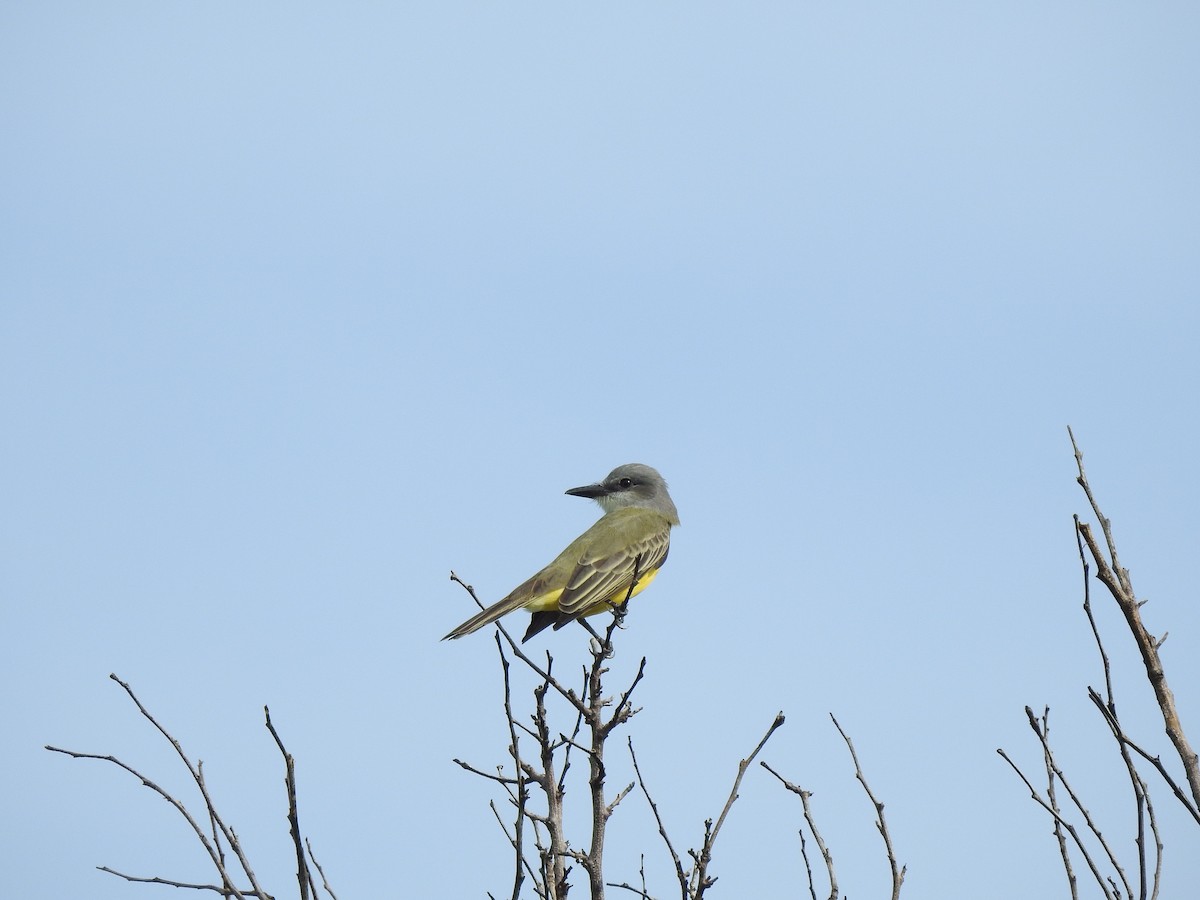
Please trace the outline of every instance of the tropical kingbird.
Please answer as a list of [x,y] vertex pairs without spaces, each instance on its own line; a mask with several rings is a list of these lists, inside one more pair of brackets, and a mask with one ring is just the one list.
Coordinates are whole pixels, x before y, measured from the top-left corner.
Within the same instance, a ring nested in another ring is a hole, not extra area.
[[595,499],[606,513],[546,566],[498,602],[471,617],[442,639],[454,639],[471,633],[521,607],[532,612],[532,618],[522,642],[550,626],[557,630],[580,617],[593,615],[618,607],[650,585],[667,558],[671,528],[680,522],[663,477],[650,466],[629,463],[613,470],[602,482],[566,490],[566,494]]

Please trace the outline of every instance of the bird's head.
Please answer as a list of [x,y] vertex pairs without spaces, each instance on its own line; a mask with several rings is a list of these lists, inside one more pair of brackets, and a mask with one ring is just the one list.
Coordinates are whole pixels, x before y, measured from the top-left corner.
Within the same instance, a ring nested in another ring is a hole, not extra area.
[[567,494],[596,500],[606,513],[622,508],[633,507],[653,509],[661,513],[673,524],[679,524],[678,513],[668,492],[666,482],[654,468],[642,464],[632,463],[617,467],[600,482],[566,490]]

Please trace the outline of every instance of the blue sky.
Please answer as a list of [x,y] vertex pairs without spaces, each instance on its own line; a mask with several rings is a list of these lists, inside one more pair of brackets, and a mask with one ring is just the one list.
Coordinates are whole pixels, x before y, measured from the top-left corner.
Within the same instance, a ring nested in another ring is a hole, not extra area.
[[[1121,848],[1132,844],[1123,779],[1085,690],[1101,678],[1084,619],[1071,513],[1084,511],[1065,427],[1072,424],[1154,631],[1171,631],[1163,653],[1185,718],[1200,732],[1200,623],[1189,578],[1196,541],[1200,203],[1200,16],[1191,5],[1006,4],[985,9],[933,4],[394,5],[45,3],[0,12],[0,192],[0,399],[4,428],[2,605],[6,691],[0,802],[14,824],[0,851],[14,896],[115,898],[167,889],[126,885],[92,867],[204,881],[205,861],[168,808],[118,771],[49,755],[43,743],[114,754],[181,789],[171,758],[105,676],[116,671],[205,764],[211,785],[273,891],[289,890],[279,760],[260,719],[264,702],[298,762],[304,823],[340,896],[481,896],[508,883],[509,863],[480,782],[449,762],[502,763],[506,738],[491,638],[437,641],[471,611],[451,568],[493,601],[542,565],[598,513],[562,491],[635,460],[663,471],[683,518],[662,576],[634,604],[613,673],[614,686],[650,658],[631,735],[677,845],[696,846],[704,818],[719,813],[736,767],[781,708],[789,717],[763,758],[808,789],[850,896],[882,891],[889,881],[870,816],[828,712],[848,730],[886,813],[914,898],[1050,896],[1065,890],[1048,824],[994,751],[1039,764],[1022,707],[1049,704],[1064,762]],[[762,772],[751,771],[717,849],[718,896],[797,896],[799,804]],[[675,893],[648,811],[635,795],[619,809],[607,862],[613,880],[634,879],[642,850],[659,897]],[[1123,711],[1148,746],[1168,750],[1114,610],[1102,608]],[[1160,789],[1169,894],[1200,879],[1189,831]],[[567,669],[583,661],[582,633],[572,628],[537,639]],[[633,777],[618,752],[613,786]]]

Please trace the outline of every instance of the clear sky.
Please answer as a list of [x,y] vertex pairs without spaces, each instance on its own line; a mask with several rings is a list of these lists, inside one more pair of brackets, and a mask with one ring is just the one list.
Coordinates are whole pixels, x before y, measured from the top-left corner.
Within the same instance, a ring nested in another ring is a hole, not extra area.
[[[1126,783],[1085,690],[1101,678],[1084,618],[1071,514],[1084,511],[1065,427],[1073,426],[1154,630],[1171,632],[1164,656],[1194,740],[1200,740],[1200,615],[1195,599],[1200,289],[1200,11],[1191,3],[308,4],[42,2],[0,10],[0,371],[4,728],[0,730],[1,858],[7,893],[24,898],[174,896],[170,889],[127,885],[93,868],[206,881],[205,859],[168,808],[122,772],[45,753],[43,743],[118,755],[175,788],[185,785],[169,754],[106,676],[120,674],[205,765],[212,788],[272,891],[291,889],[279,759],[260,718],[264,702],[298,761],[303,821],[341,897],[478,897],[505,890],[511,867],[482,782],[450,762],[504,762],[499,674],[489,634],[438,643],[471,609],[452,568],[493,601],[541,566],[599,513],[563,491],[635,460],[663,471],[682,516],[664,573],[633,605],[612,674],[614,686],[650,657],[632,733],[646,775],[680,847],[695,846],[747,753],[780,709],[789,717],[763,758],[810,790],[847,894],[877,897],[889,884],[870,810],[827,713],[846,726],[887,813],[912,898],[1064,896],[1050,825],[994,751],[1002,745],[1035,771],[1040,761],[1022,707],[1049,705],[1064,761],[1119,849],[1132,847]],[[717,898],[799,896],[798,801],[754,769],[716,850]],[[609,876],[632,881],[643,849],[656,895],[676,894],[645,804],[631,796],[614,818]],[[1128,638],[1104,606],[1123,709],[1148,747],[1166,752]],[[1173,895],[1200,880],[1194,836],[1158,788]],[[583,633],[574,628],[538,637],[566,671],[584,659]],[[613,752],[612,785],[632,778],[623,753]]]

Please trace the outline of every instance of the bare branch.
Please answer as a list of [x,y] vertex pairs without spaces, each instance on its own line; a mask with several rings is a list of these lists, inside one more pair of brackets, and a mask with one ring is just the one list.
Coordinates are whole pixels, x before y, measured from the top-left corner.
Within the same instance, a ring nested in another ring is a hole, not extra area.
[[640,770],[631,738],[627,738],[627,742],[638,783],[650,807],[657,824],[660,835],[666,845],[675,867],[676,873],[684,900],[689,897],[689,878],[683,868],[680,857],[674,848],[667,832],[656,803],[650,795],[644,778]]
[[[1043,756],[1047,779],[1047,802],[1055,814],[1062,812],[1058,806],[1055,785],[1056,779],[1054,761],[1048,749],[1049,722],[1048,724],[1049,707],[1046,706],[1041,721],[1042,732],[1047,739],[1043,744]],[[1074,872],[1065,833],[1058,819],[1054,818],[1054,832],[1059,848],[1072,899],[1078,900],[1078,892],[1077,877]]]
[[641,887],[637,888],[628,884],[627,882],[615,883],[610,882],[605,886],[613,887],[630,891],[636,894],[645,900],[655,900],[648,892],[646,883],[645,868],[645,857],[642,853],[640,860],[639,871],[641,883]]
[[1157,770],[1160,776],[1171,789],[1175,796],[1198,824],[1200,824],[1200,815],[1191,803],[1190,799],[1166,769],[1159,756],[1153,756],[1131,739],[1124,732],[1114,713],[1094,689],[1089,687],[1089,698],[1099,710],[1114,734],[1123,745],[1128,747],[1147,761]]
[[137,707],[140,713],[167,739],[192,776],[199,789],[211,816],[224,836],[256,893],[261,897],[265,894],[254,873],[235,833],[222,821],[209,794],[201,773],[191,762],[183,750],[181,745],[149,712],[136,696],[129,685],[112,673],[109,678],[119,684]]
[[466,762],[455,757],[452,761],[465,770],[489,780],[492,780],[505,785],[515,785],[519,783],[518,779],[491,773],[481,770]]
[[[824,862],[830,887],[829,900],[837,900],[839,890],[832,855],[825,843],[816,825],[809,803],[812,793],[785,779],[765,762],[761,760],[760,765],[779,780],[786,789],[798,795],[801,799],[804,816]],[[811,899],[816,900],[816,894],[812,871],[809,862],[805,845],[803,830],[800,830],[801,850],[805,865]]]
[[514,851],[514,868],[512,900],[518,900],[528,866],[524,851],[524,826],[528,796],[525,774],[521,765],[519,737],[511,701],[510,664],[498,635],[495,640],[503,675],[503,703],[510,736],[509,754],[513,760],[517,775],[515,782],[516,793],[514,798],[510,789],[510,796],[516,808],[516,815],[513,834],[511,840]]
[[1192,808],[1200,808],[1200,760],[1187,738],[1158,652],[1160,644],[1148,631],[1141,618],[1141,603],[1137,600],[1128,571],[1120,565],[1109,521],[1102,513],[1090,487],[1083,464],[1083,458],[1072,432],[1068,429],[1079,473],[1077,481],[1083,489],[1104,533],[1108,551],[1107,559],[1097,544],[1088,525],[1080,521],[1077,528],[1097,566],[1097,577],[1109,590],[1125,618],[1142,658],[1146,673],[1161,711],[1166,732],[1181,760],[1192,797]]
[[708,876],[707,871],[712,858],[713,847],[725,820],[733,805],[738,798],[740,785],[746,771],[775,731],[784,724],[785,718],[781,710],[776,716],[764,735],[749,756],[739,762],[737,774],[729,796],[714,826],[710,819],[706,824],[705,838],[698,854],[693,850],[691,854],[698,864],[694,874],[695,890],[694,897],[699,900],[708,888],[717,880]]
[[[592,900],[602,900],[604,894],[603,861],[607,823],[621,796],[611,804],[606,803],[604,789],[607,773],[604,761],[605,744],[613,729],[630,718],[633,714],[626,699],[641,679],[645,662],[644,658],[632,683],[606,722],[603,715],[604,707],[611,701],[605,699],[602,678],[608,671],[604,662],[614,656],[613,635],[622,622],[625,603],[614,608],[614,614],[606,629],[602,644],[590,646],[592,661],[588,674],[586,703],[587,711],[583,716],[590,734],[590,744],[587,749],[589,765],[589,787],[592,816],[592,832],[588,852],[578,856],[589,877],[589,884]],[[627,602],[638,577],[639,556],[635,561],[633,580],[626,598]]]
[[330,886],[327,880],[323,869],[316,858],[310,843],[306,837],[305,841],[307,848],[309,857],[321,877],[323,886],[326,891],[333,900],[337,900],[337,896]]
[[[109,678],[122,688],[141,714],[170,744],[192,778],[203,800],[208,821],[208,833],[183,802],[138,771],[115,756],[76,752],[50,746],[45,749],[79,759],[95,759],[110,763],[134,776],[174,808],[189,825],[215,868],[221,883],[217,885],[201,884],[164,879],[160,877],[146,878],[128,875],[108,867],[100,867],[104,871],[129,881],[163,884],[195,890],[212,891],[231,898],[254,897],[269,900],[271,896],[259,884],[233,828],[226,824],[217,810],[207,786],[203,763],[199,761],[193,764],[180,743],[149,711],[128,684],[113,674]],[[270,718],[269,710],[264,707],[266,726],[285,760],[288,803],[288,818],[297,861],[297,873],[301,900],[316,900],[318,890],[309,868],[299,827],[294,758],[288,752]],[[229,845],[251,886],[247,891],[236,887],[226,865],[222,839]]]
[[141,781],[143,785],[152,790],[172,806],[188,823],[209,856],[223,881],[222,891],[231,897],[257,896],[264,897],[268,896],[256,886],[249,891],[243,892],[234,887],[223,865],[221,857],[198,823],[184,805],[171,794],[137,770],[115,756],[72,751],[52,746],[47,744],[45,749],[77,759],[92,759],[108,762],[126,771]]
[[1122,867],[1118,861],[1115,854],[1096,823],[1078,795],[1067,780],[1064,773],[1057,763],[1051,750],[1047,735],[1041,728],[1030,707],[1025,707],[1028,723],[1041,744],[1044,754],[1056,778],[1066,791],[1069,797],[1082,816],[1086,825],[1098,842],[1124,886],[1126,897],[1132,897],[1132,888]]
[[842,728],[834,716],[830,714],[831,718],[846,744],[855,766],[856,776],[874,807],[877,815],[877,827],[884,841],[892,877],[892,900],[898,899],[906,872],[906,866],[899,866],[894,851],[891,839],[883,813],[884,805],[876,799],[863,774],[854,748],[850,738]]
[[549,685],[547,680],[535,689],[535,729],[537,733],[542,769],[540,777],[536,779],[546,796],[547,814],[544,822],[550,838],[550,846],[543,855],[542,866],[548,896],[556,898],[565,897],[568,887],[566,879],[568,870],[565,866],[565,861],[569,854],[569,847],[565,835],[563,821],[563,792],[559,789],[555,774],[554,747],[550,737],[545,698]]
[[[173,887],[214,892],[226,897],[235,896],[257,897],[256,893],[252,891],[245,891],[240,894],[222,886],[207,884],[190,883],[156,877],[139,877],[126,874],[106,866],[98,866],[98,870],[118,877],[128,882],[137,883],[159,884]],[[269,894],[263,900],[274,900]]]
[[1106,881],[1081,839],[1076,828],[1049,804],[1039,793],[1022,771],[1001,747],[996,751],[1014,771],[1027,787],[1033,800],[1050,814],[1067,832],[1072,838],[1092,873],[1094,878],[1108,900],[1118,900],[1119,895],[1115,891],[1111,883]]
[[[579,698],[570,690],[562,686],[560,682],[550,674],[549,666],[544,670],[521,650],[519,643],[514,640],[501,621],[496,621],[494,625],[516,658],[520,660],[566,699],[570,703],[582,712],[584,707]],[[472,586],[464,582],[452,571],[450,576],[451,580],[464,588],[478,606],[482,608],[483,604],[476,595]]]
[[647,661],[646,657],[642,656],[636,675],[630,685],[622,694],[615,705],[613,714],[609,720],[602,728],[606,737],[614,728],[623,723],[636,714],[637,710],[633,709],[629,703],[629,699],[635,689],[643,678]]
[[286,749],[277,731],[272,723],[268,707],[264,705],[265,723],[284,759],[286,772],[285,780],[288,799],[288,815],[289,827],[297,860],[297,876],[301,900],[309,900],[312,877],[307,865],[298,818],[298,810],[296,790],[294,758]]

